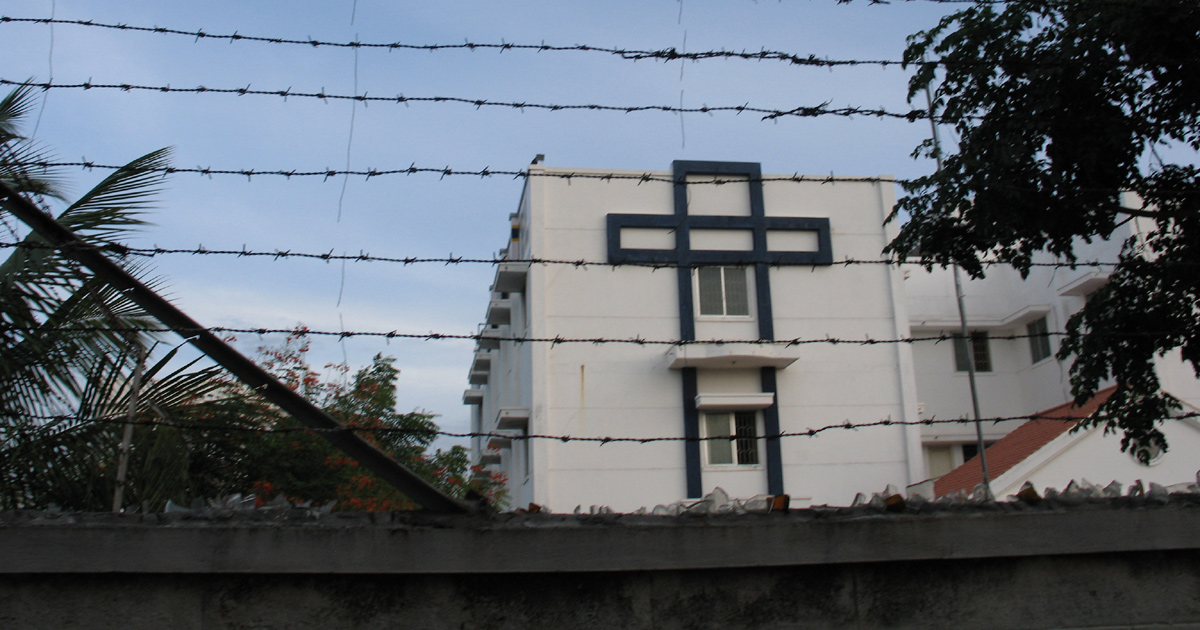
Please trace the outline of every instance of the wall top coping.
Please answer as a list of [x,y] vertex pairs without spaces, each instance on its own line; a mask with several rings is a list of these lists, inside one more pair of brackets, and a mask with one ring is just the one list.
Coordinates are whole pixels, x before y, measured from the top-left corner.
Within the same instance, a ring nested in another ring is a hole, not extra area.
[[577,515],[508,513],[488,516],[453,516],[418,513],[317,513],[311,510],[191,511],[141,515],[30,512],[0,512],[0,573],[282,573],[411,574],[642,571],[1138,552],[1200,548],[1200,494],[1042,502],[1036,506],[1008,503],[908,506],[896,514],[866,505],[854,508],[816,508],[771,514],[658,516],[617,514]]

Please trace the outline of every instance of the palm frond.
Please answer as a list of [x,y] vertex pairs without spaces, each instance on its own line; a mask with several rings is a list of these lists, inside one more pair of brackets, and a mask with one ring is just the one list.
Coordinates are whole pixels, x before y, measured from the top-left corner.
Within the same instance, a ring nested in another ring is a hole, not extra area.
[[36,96],[32,86],[24,85],[16,88],[0,100],[0,180],[19,192],[62,198],[61,179],[58,171],[32,165],[49,161],[49,154],[37,144],[29,141],[19,132],[21,120],[35,107]]
[[163,148],[137,158],[111,174],[72,205],[58,217],[60,223],[90,241],[109,241],[128,233],[131,229],[144,224],[141,215],[152,207],[151,203],[165,181],[161,170],[170,165],[171,148]]
[[5,142],[15,138],[23,138],[19,131],[20,122],[23,117],[30,113],[35,105],[34,100],[34,88],[30,85],[22,85],[13,90],[6,96],[0,99],[0,142]]
[[[220,387],[220,368],[214,367],[194,369],[200,358],[177,367],[164,375],[160,375],[176,357],[179,346],[169,351],[154,364],[144,368],[141,387],[138,393],[138,417],[155,418],[161,413],[171,416],[175,410],[197,402]],[[130,352],[108,361],[98,363],[87,380],[88,386],[82,394],[79,412],[80,417],[107,418],[123,416],[127,413],[133,386],[127,367],[132,359]]]
[[[139,343],[143,336],[123,334],[111,329],[144,326],[152,323],[125,295],[93,277],[86,277],[62,297],[50,295],[34,309],[27,303],[0,302],[0,313],[14,320],[19,314],[30,329],[19,332],[13,329],[0,336],[0,348],[5,352],[0,367],[4,392],[0,394],[0,403],[7,407],[19,406],[42,413],[54,413],[62,407],[57,401],[78,397],[97,361],[118,357],[125,361],[120,367],[127,370],[132,365],[126,356],[129,343]],[[100,330],[71,330],[79,327],[94,327]]]
[[[60,253],[34,233],[0,263],[0,509],[46,507],[53,502],[67,509],[102,510],[111,507],[122,424],[97,421],[125,418],[132,398],[136,348],[151,346],[154,335],[131,331],[154,323],[140,307]],[[145,223],[142,216],[163,184],[161,170],[169,165],[169,148],[140,157],[107,177],[60,214],[59,221],[87,241],[100,245],[116,241]],[[130,502],[148,501],[160,507],[167,498],[181,499],[192,491],[188,468],[203,445],[189,443],[192,438],[179,428],[140,426],[136,428],[126,496]],[[60,183],[55,173],[37,164],[47,161],[48,152],[20,135],[20,121],[32,110],[36,99],[33,87],[21,86],[0,100],[0,180],[26,194],[59,196]],[[135,411],[139,419],[162,415],[192,418],[222,383],[217,368],[196,369],[196,360],[174,369],[177,347],[145,369]],[[127,266],[131,273],[153,287],[145,267]]]
[[0,142],[0,180],[17,192],[61,199],[64,195],[64,180],[60,169],[43,166],[47,163],[53,161],[53,155],[37,142],[16,138]]

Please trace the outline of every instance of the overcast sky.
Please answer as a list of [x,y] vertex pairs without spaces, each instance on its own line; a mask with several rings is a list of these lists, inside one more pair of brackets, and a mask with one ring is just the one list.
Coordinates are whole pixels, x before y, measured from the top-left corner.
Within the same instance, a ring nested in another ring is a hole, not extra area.
[[[455,170],[520,170],[541,152],[550,166],[664,171],[676,159],[762,162],[765,173],[916,176],[933,167],[908,155],[929,132],[928,124],[860,117],[785,118],[774,122],[746,113],[677,114],[659,112],[549,111],[443,103],[361,103],[293,97],[56,88],[46,93],[36,138],[62,160],[121,164],[160,147],[174,147],[174,166],[272,170],[375,169],[447,166]],[[14,81],[253,89],[369,96],[444,97],[547,104],[738,106],[784,110],[821,104],[906,111],[906,70],[869,65],[821,70],[772,60],[634,61],[598,52],[542,52],[496,49],[421,51],[278,44],[116,30],[93,26],[0,22],[5,51],[0,78]],[[931,2],[838,5],[832,0],[671,0],[416,2],[383,0],[189,2],[85,0],[8,0],[0,12],[11,18],[47,18],[271,38],[367,43],[584,45],[644,50],[775,50],[830,59],[900,60],[907,34],[933,26],[947,7]],[[504,245],[523,182],[509,177],[479,178],[425,174],[324,179],[177,174],[170,177],[152,222],[131,246],[349,253],[396,257],[491,256]],[[172,255],[152,259],[175,304],[206,326],[329,330],[471,334],[484,316],[491,265],[411,265]],[[400,409],[436,412],[447,431],[467,431],[469,412],[461,403],[473,345],[470,341],[394,341],[360,338],[315,341],[314,364],[347,359],[356,368],[380,351],[398,358]],[[70,170],[71,192],[82,193],[107,173]],[[239,344],[244,351],[279,340],[242,335]]]

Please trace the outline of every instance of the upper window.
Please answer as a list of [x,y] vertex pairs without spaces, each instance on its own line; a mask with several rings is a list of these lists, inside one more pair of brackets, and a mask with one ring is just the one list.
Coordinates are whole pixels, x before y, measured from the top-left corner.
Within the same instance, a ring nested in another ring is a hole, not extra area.
[[1031,351],[1032,363],[1036,363],[1052,355],[1049,339],[1047,322],[1045,316],[1038,319],[1027,324],[1026,328]]
[[[974,356],[974,372],[992,372],[992,367],[987,333],[983,331],[970,333],[971,345]],[[962,372],[968,371],[968,356],[967,347],[961,335],[955,335],[954,344],[956,364],[956,370]]]
[[702,267],[697,269],[697,280],[699,300],[699,314],[703,316],[750,316],[746,267]]
[[711,439],[706,441],[707,449],[707,464],[712,465],[758,465],[760,461],[758,447],[757,424],[757,413],[752,411],[705,413],[704,418],[705,437],[723,437],[728,439]]

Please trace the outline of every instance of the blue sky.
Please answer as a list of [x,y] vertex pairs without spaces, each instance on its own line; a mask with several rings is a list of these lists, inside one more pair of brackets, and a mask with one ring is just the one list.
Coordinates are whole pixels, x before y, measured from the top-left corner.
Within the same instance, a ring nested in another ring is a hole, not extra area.
[[[908,155],[929,132],[927,123],[839,117],[769,121],[742,113],[676,114],[481,108],[455,103],[362,103],[268,96],[55,89],[47,94],[36,137],[62,160],[120,164],[163,146],[175,147],[175,166],[267,170],[344,169],[364,170],[420,167],[519,170],[541,152],[550,166],[662,170],[674,159],[760,161],[767,173],[916,176],[933,167]],[[0,22],[6,52],[0,79],[79,83],[253,89],[417,97],[437,96],[552,104],[751,106],[782,110],[822,104],[906,111],[907,72],[897,67],[808,68],[770,60],[632,61],[597,52],[354,50],[209,39],[78,26]],[[833,0],[673,0],[585,2],[512,1],[170,2],[59,0],[9,0],[0,12],[9,17],[62,19],[276,38],[419,44],[491,43],[575,45],[644,49],[779,51],[835,59],[900,59],[906,36],[935,24],[948,7],[930,2],[837,5]],[[150,225],[130,245],[346,253],[397,257],[492,256],[504,243],[523,183],[508,177],[385,176],[371,180],[179,175],[170,176]],[[152,260],[176,304],[206,326],[286,328],[302,323],[316,330],[472,333],[483,316],[493,268],[486,265],[401,265],[174,255]],[[400,409],[438,412],[444,430],[467,431],[469,412],[460,402],[473,345],[467,341],[392,341],[356,337],[342,342],[316,339],[312,360],[318,365],[344,358],[358,367],[379,351],[398,358]],[[70,170],[71,190],[80,194],[104,173]],[[277,339],[242,336],[239,347],[247,351]]]

